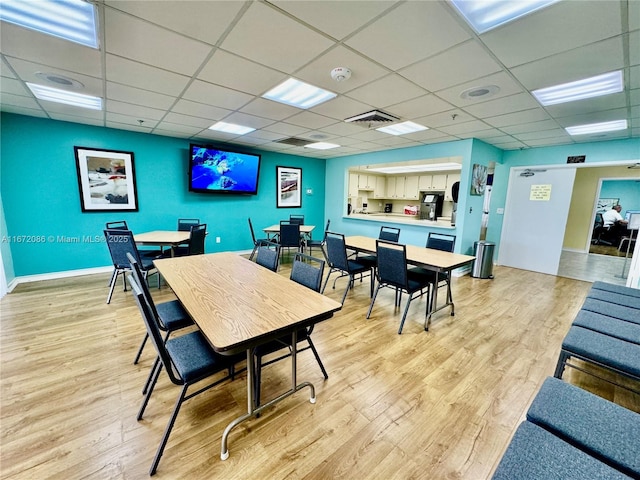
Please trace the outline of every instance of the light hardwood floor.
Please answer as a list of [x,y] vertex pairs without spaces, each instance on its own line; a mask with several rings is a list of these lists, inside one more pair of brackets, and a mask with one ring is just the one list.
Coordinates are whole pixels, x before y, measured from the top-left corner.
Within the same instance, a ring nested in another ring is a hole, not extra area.
[[[226,424],[246,409],[245,374],[184,403],[155,478],[162,479],[435,479],[458,478],[474,480],[489,478],[542,381],[553,373],[561,342],[591,283],[496,266],[493,281],[463,277],[453,279],[456,316],[444,311],[436,314],[429,332],[423,332],[424,299],[413,304],[402,335],[396,334],[401,313],[393,310],[393,293],[382,291],[369,320],[364,319],[369,302],[367,278],[350,292],[341,313],[316,327],[313,338],[330,376],[325,382],[310,351],[299,356],[299,378],[315,383],[318,403],[311,405],[304,390],[235,429],[230,436],[230,459],[219,460],[221,434]],[[105,305],[109,275],[95,275],[20,285],[1,301],[1,397],[0,476],[4,479],[144,479],[179,391],[163,373],[142,422],[136,422],[142,387],[154,357],[149,344],[138,366],[131,363],[145,330],[131,294],[116,290],[111,305]],[[640,397],[569,368],[564,379],[640,413]],[[263,369],[263,401],[288,387],[290,364],[286,360]],[[157,302],[173,298],[169,287],[151,290]],[[343,279],[336,290],[327,289],[327,294],[339,300]],[[290,273],[286,264],[280,269],[283,275]]]

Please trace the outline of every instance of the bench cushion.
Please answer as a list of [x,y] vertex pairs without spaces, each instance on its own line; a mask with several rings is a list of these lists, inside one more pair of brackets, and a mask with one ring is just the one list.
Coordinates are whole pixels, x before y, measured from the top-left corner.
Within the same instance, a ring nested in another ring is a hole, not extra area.
[[582,327],[633,343],[640,344],[640,324],[636,324],[604,315],[584,310],[580,310],[574,320],[573,325]]
[[527,419],[600,460],[629,475],[636,477],[640,476],[640,414],[634,412],[556,378],[551,377],[546,379],[535,398],[527,414]]
[[608,283],[600,281],[595,281],[592,286],[592,289],[596,289],[606,291],[622,294],[638,297],[640,297],[640,289]]
[[567,480],[628,479],[629,477],[592,457],[540,427],[526,420],[517,429],[493,476],[493,480],[543,480],[558,479]]
[[[640,310],[640,297],[633,296],[596,289],[592,289],[587,293],[587,298],[594,298],[605,301],[610,303],[624,306],[629,307]],[[640,312],[637,313],[640,315]]]
[[582,306],[582,310],[586,310],[616,318],[630,322],[640,324],[640,313],[636,309],[610,303],[605,301],[592,298],[586,298]]
[[578,326],[571,326],[562,344],[562,350],[579,355],[605,365],[626,373],[640,379],[640,345],[615,338]]

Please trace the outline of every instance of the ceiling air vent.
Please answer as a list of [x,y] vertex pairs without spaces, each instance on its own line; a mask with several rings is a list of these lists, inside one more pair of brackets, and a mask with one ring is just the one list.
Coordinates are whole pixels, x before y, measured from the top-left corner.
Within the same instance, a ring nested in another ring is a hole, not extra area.
[[311,143],[314,143],[314,141],[300,138],[292,137],[288,138],[282,139],[278,140],[274,143],[280,143],[297,146],[305,146]]
[[344,120],[346,122],[360,124],[369,128],[376,127],[384,125],[395,122],[399,120],[399,118],[387,113],[377,110],[372,111],[368,112],[351,117]]

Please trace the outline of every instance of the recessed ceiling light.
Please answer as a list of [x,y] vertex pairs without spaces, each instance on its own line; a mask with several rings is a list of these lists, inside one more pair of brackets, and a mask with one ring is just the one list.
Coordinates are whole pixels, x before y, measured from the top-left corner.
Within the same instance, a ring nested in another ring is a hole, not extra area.
[[608,73],[572,82],[545,88],[532,91],[532,93],[541,104],[545,106],[569,102],[589,98],[606,95],[623,91],[623,77],[622,70]]
[[560,0],[519,0],[515,1],[495,0],[451,0],[451,2],[477,33],[481,34],[509,22],[555,3]]
[[409,121],[401,123],[378,128],[375,130],[385,133],[393,135],[401,135],[429,129],[428,127]]
[[261,97],[300,108],[307,109],[336,97],[337,94],[300,81],[290,77],[289,79],[267,92]]
[[495,85],[490,85],[486,86],[478,87],[474,87],[464,90],[459,96],[464,99],[473,100],[482,97],[488,97],[492,96],[500,91],[499,87]]
[[619,120],[607,122],[590,124],[567,127],[564,129],[571,135],[585,135],[589,134],[613,131],[623,130],[627,129],[627,119],[623,120]]
[[84,94],[83,94],[36,84],[27,82],[26,84],[32,92],[38,99],[85,108],[96,110],[102,110],[102,98]]
[[241,135],[251,132],[255,130],[254,128],[223,122],[220,121],[213,125],[208,128],[211,130],[227,133]]
[[0,10],[0,19],[7,22],[94,48],[98,48],[95,7],[92,3],[81,0],[43,0],[35,1],[13,0],[3,0]]
[[67,89],[72,89],[79,90],[84,88],[84,85],[80,82],[76,80],[56,73],[36,72],[35,76],[45,82]]
[[320,150],[324,150],[336,148],[340,147],[341,146],[336,144],[325,142],[315,142],[317,143],[313,143],[305,145],[305,148],[311,148]]

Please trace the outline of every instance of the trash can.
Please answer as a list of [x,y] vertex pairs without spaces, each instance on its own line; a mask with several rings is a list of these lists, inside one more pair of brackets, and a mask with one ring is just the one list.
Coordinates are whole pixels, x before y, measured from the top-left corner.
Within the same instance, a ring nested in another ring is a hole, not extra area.
[[477,278],[488,279],[492,279],[493,258],[495,247],[495,243],[484,241],[476,241],[474,244],[474,256],[476,257],[472,268],[471,276]]

